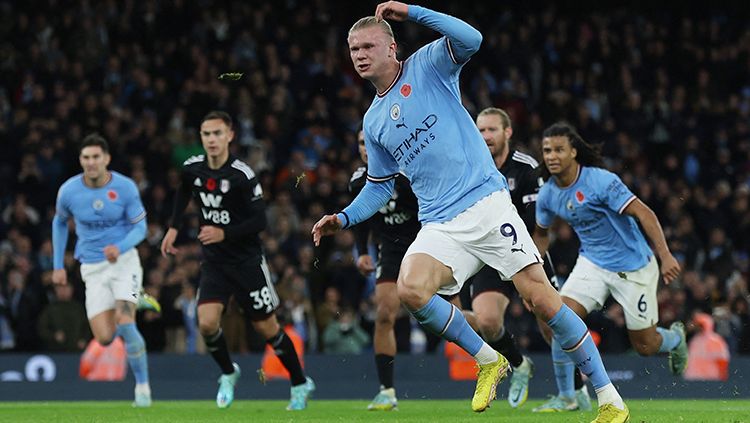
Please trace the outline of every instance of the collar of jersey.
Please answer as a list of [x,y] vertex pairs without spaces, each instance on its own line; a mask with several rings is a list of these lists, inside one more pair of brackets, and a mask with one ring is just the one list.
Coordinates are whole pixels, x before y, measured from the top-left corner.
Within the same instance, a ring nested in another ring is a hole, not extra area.
[[83,186],[88,189],[96,190],[105,188],[112,183],[112,182],[114,178],[112,171],[108,170],[107,171],[109,178],[106,183],[101,186],[97,187],[93,187],[88,185],[85,180],[85,176],[81,173],[81,181]]
[[386,90],[382,93],[377,93],[377,96],[381,98],[388,94],[391,89],[395,86],[397,82],[400,78],[403,72],[403,61],[399,61],[399,70],[397,74],[392,82]]
[[582,165],[578,164],[578,168],[576,177],[573,182],[568,185],[563,187],[558,185],[558,189],[565,190],[569,189],[575,185],[578,181],[579,180],[582,173],[583,167]]

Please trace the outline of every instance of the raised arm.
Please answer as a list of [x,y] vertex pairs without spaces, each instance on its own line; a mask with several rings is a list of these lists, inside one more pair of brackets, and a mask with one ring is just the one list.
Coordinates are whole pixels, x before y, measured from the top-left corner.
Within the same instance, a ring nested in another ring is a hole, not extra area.
[[467,23],[455,17],[428,9],[420,6],[408,5],[408,15],[409,19],[434,30],[447,37],[449,41],[449,48],[453,58],[456,63],[463,63],[469,60],[469,58],[479,50],[483,38],[480,32]]
[[393,1],[378,4],[376,10],[375,17],[379,19],[385,19],[397,21],[411,20],[434,30],[447,37],[449,41],[452,56],[456,63],[462,63],[468,60],[480,47],[482,40],[482,36],[480,32],[465,22],[457,18],[419,6]]

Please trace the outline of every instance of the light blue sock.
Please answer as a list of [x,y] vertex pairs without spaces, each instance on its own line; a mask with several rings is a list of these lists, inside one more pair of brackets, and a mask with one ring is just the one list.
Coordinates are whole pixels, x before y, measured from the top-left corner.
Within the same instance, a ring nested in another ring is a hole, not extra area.
[[135,323],[127,323],[129,324],[118,325],[117,334],[121,336],[125,342],[129,365],[134,375],[137,384],[149,383],[147,357],[144,339],[138,330]]
[[447,340],[455,343],[474,357],[478,353],[484,342],[481,338],[468,324],[460,310],[442,298],[435,294],[424,307],[411,313],[422,326]]
[[568,355],[568,354],[563,351],[557,340],[553,338],[551,347],[553,363],[553,367],[559,395],[568,398],[574,398],[575,394],[574,383],[574,373],[575,365]]
[[561,347],[581,371],[585,375],[590,379],[594,388],[600,388],[611,383],[605,369],[599,353],[583,321],[567,306],[563,304],[560,310],[547,322],[554,334]]
[[659,348],[659,352],[662,353],[669,352],[676,348],[680,343],[681,339],[680,335],[677,331],[658,327],[656,329],[658,333],[662,335],[662,342]]

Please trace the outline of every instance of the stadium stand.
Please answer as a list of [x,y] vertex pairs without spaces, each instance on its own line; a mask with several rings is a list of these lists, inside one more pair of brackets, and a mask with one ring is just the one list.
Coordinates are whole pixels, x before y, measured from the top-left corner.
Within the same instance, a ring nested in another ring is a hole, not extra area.
[[[62,180],[79,171],[76,145],[88,132],[99,131],[110,141],[115,161],[110,168],[131,176],[140,188],[148,214],[148,238],[139,247],[145,270],[147,291],[160,299],[164,311],[139,313],[139,324],[150,351],[200,351],[200,346],[185,347],[185,338],[194,340],[195,320],[188,312],[198,275],[199,247],[186,242],[175,260],[165,260],[158,254],[182,160],[201,150],[196,126],[207,109],[223,109],[232,114],[237,126],[233,152],[244,158],[261,177],[269,209],[269,229],[264,236],[270,268],[283,302],[283,315],[304,341],[307,351],[322,351],[320,339],[337,308],[352,305],[366,330],[372,330],[371,286],[356,272],[353,235],[345,231],[313,251],[308,233],[316,219],[349,203],[348,177],[359,166],[355,132],[374,92],[371,86],[357,77],[348,59],[344,35],[356,17],[372,13],[367,4],[328,0],[312,2],[126,1],[0,2],[0,350],[41,351],[45,348],[36,326],[43,309],[56,298],[51,283],[50,221],[54,211],[54,195]],[[488,106],[502,107],[513,116],[516,144],[539,157],[541,130],[561,118],[577,126],[584,139],[601,145],[608,164],[660,218],[671,248],[686,269],[679,281],[659,290],[661,325],[690,320],[695,312],[709,313],[732,354],[750,354],[749,274],[750,254],[750,26],[729,10],[636,11],[591,9],[584,15],[543,2],[541,8],[515,2],[495,11],[490,1],[435,6],[473,22],[485,35],[481,50],[464,69],[462,93],[465,106],[473,114]],[[620,352],[628,346],[620,309],[593,314],[586,322],[601,335],[602,352]],[[516,298],[511,309],[518,327],[511,328],[525,350],[542,351],[548,348]],[[565,278],[575,261],[576,235],[561,227],[558,245],[552,249],[559,275]],[[435,35],[412,26],[394,25],[402,56]],[[262,351],[263,343],[231,312],[226,319],[236,319],[234,349]],[[71,255],[66,260],[75,283],[75,299],[82,303],[83,289]],[[193,240],[198,219],[189,216],[181,234]],[[227,71],[244,73],[238,82],[217,79]],[[410,325],[401,325],[399,339],[409,339]],[[85,343],[69,343],[79,351]]]

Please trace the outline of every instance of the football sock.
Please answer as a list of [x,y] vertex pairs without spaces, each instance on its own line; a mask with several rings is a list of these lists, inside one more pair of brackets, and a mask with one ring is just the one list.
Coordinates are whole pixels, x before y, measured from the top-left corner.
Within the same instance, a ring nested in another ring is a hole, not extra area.
[[211,354],[216,363],[219,365],[223,374],[232,374],[234,371],[234,367],[230,358],[225,338],[223,335],[223,330],[220,328],[215,334],[208,336],[204,336],[204,339],[207,349]]
[[659,353],[669,352],[676,348],[680,344],[681,340],[681,336],[677,331],[663,328],[657,326],[656,330],[662,337],[662,342],[659,348]]
[[[464,316],[456,307],[437,295],[433,295],[426,305],[419,310],[410,312],[423,327],[447,340],[455,343],[471,355],[475,357],[485,343],[481,338],[468,324]],[[494,358],[488,362],[496,361],[497,357],[496,353]]]
[[306,379],[296,352],[294,345],[283,329],[281,329],[275,336],[267,340],[267,343],[273,347],[276,355],[290,374],[291,385],[295,386],[306,383]]
[[616,407],[622,410],[625,407],[622,398],[614,387],[612,383],[608,383],[608,384],[602,387],[595,389],[597,396],[597,401],[600,407],[605,404],[612,404]]
[[393,375],[394,369],[394,356],[389,355],[385,354],[376,354],[375,357],[377,371],[380,384],[384,389],[392,388],[394,384],[394,379]]
[[474,356],[474,357],[478,364],[483,365],[496,362],[498,359],[498,353],[491,347],[487,343],[483,342],[481,347],[479,351]]
[[137,384],[147,384],[149,381],[147,357],[145,343],[144,339],[138,330],[135,323],[119,324],[116,331],[124,340],[126,348],[128,361],[135,378]]
[[563,304],[559,311],[549,320],[548,325],[553,331],[555,339],[570,358],[592,382],[595,390],[611,383],[605,369],[599,353],[585,324],[567,305]]
[[574,373],[575,365],[569,356],[561,349],[560,345],[554,337],[551,344],[551,348],[553,363],[553,369],[558,390],[559,395],[566,398],[572,398],[575,396],[574,389]]
[[521,365],[523,361],[523,357],[518,349],[513,335],[503,327],[501,330],[501,334],[499,338],[495,340],[487,340],[488,344],[494,349],[499,352],[508,359],[508,360],[514,369]]
[[574,369],[574,388],[576,391],[580,389],[584,386],[582,375],[580,371],[581,370],[576,367]]

